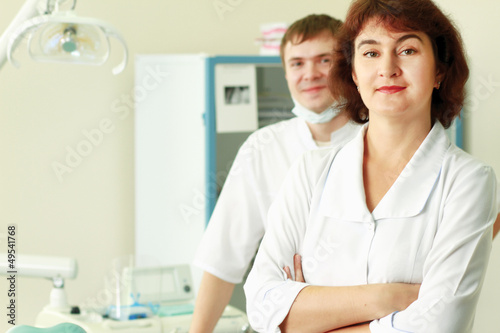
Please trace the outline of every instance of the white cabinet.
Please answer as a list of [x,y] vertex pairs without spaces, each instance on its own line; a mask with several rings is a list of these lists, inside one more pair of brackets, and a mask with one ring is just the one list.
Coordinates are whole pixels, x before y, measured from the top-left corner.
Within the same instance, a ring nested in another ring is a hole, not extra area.
[[[225,177],[238,148],[250,133],[256,128],[291,116],[291,103],[279,57],[247,56],[214,56],[198,55],[137,55],[135,62],[135,254],[139,266],[160,265],[173,265],[191,263]],[[237,120],[243,117],[251,117],[237,124],[225,122],[222,130],[217,131],[217,110],[226,115],[230,121],[233,112],[238,114]],[[245,90],[249,97],[240,99],[238,103],[224,99],[233,88]],[[192,266],[194,284],[198,287],[201,273]],[[230,77],[239,70],[248,73],[239,77]],[[217,74],[222,72],[230,75]]]
[[205,187],[205,130],[203,116],[205,109],[205,57],[198,55],[168,56],[164,55],[137,56],[135,64],[135,175],[135,252],[138,265],[170,265],[191,263],[198,242],[202,235],[205,224],[205,207],[202,194]]

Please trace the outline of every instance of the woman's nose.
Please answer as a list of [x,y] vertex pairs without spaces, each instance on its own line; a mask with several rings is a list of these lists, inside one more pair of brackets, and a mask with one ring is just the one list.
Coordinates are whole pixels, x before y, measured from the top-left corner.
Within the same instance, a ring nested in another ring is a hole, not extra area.
[[388,55],[384,56],[380,64],[379,73],[380,76],[389,78],[394,76],[398,76],[401,74],[401,70],[398,63],[397,55],[390,54],[392,55],[386,54]]

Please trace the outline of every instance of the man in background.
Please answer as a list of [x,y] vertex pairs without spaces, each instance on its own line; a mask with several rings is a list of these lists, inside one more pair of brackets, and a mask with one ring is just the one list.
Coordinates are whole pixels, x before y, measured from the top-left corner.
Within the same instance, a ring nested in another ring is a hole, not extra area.
[[335,44],[335,35],[342,22],[327,15],[310,15],[293,23],[288,29],[281,42],[280,52],[287,82],[295,107],[291,110],[297,117],[264,127],[253,133],[239,149],[198,250],[194,264],[205,270],[196,301],[190,333],[212,332],[224,309],[230,299],[236,284],[241,282],[255,254],[265,231],[267,211],[280,187],[291,164],[306,151],[332,145],[343,144],[355,135],[360,126],[348,122],[347,116],[337,111],[336,104],[330,95],[327,84],[328,75],[332,61],[332,54]]

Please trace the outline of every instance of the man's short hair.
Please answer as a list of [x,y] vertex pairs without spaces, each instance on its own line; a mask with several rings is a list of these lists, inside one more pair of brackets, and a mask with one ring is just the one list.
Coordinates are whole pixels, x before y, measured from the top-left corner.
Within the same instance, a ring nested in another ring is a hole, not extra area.
[[285,65],[284,56],[284,49],[288,42],[290,42],[296,45],[315,37],[325,31],[331,32],[333,38],[342,25],[342,21],[325,14],[312,14],[294,22],[287,30],[282,39],[280,47],[280,54],[283,65]]

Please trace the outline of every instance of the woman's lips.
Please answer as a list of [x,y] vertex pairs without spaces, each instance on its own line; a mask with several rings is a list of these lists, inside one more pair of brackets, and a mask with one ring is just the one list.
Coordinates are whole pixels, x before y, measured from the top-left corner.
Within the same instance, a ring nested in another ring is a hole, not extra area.
[[377,91],[387,94],[393,94],[401,91],[405,89],[406,89],[406,87],[398,86],[383,86],[379,88],[378,87]]

